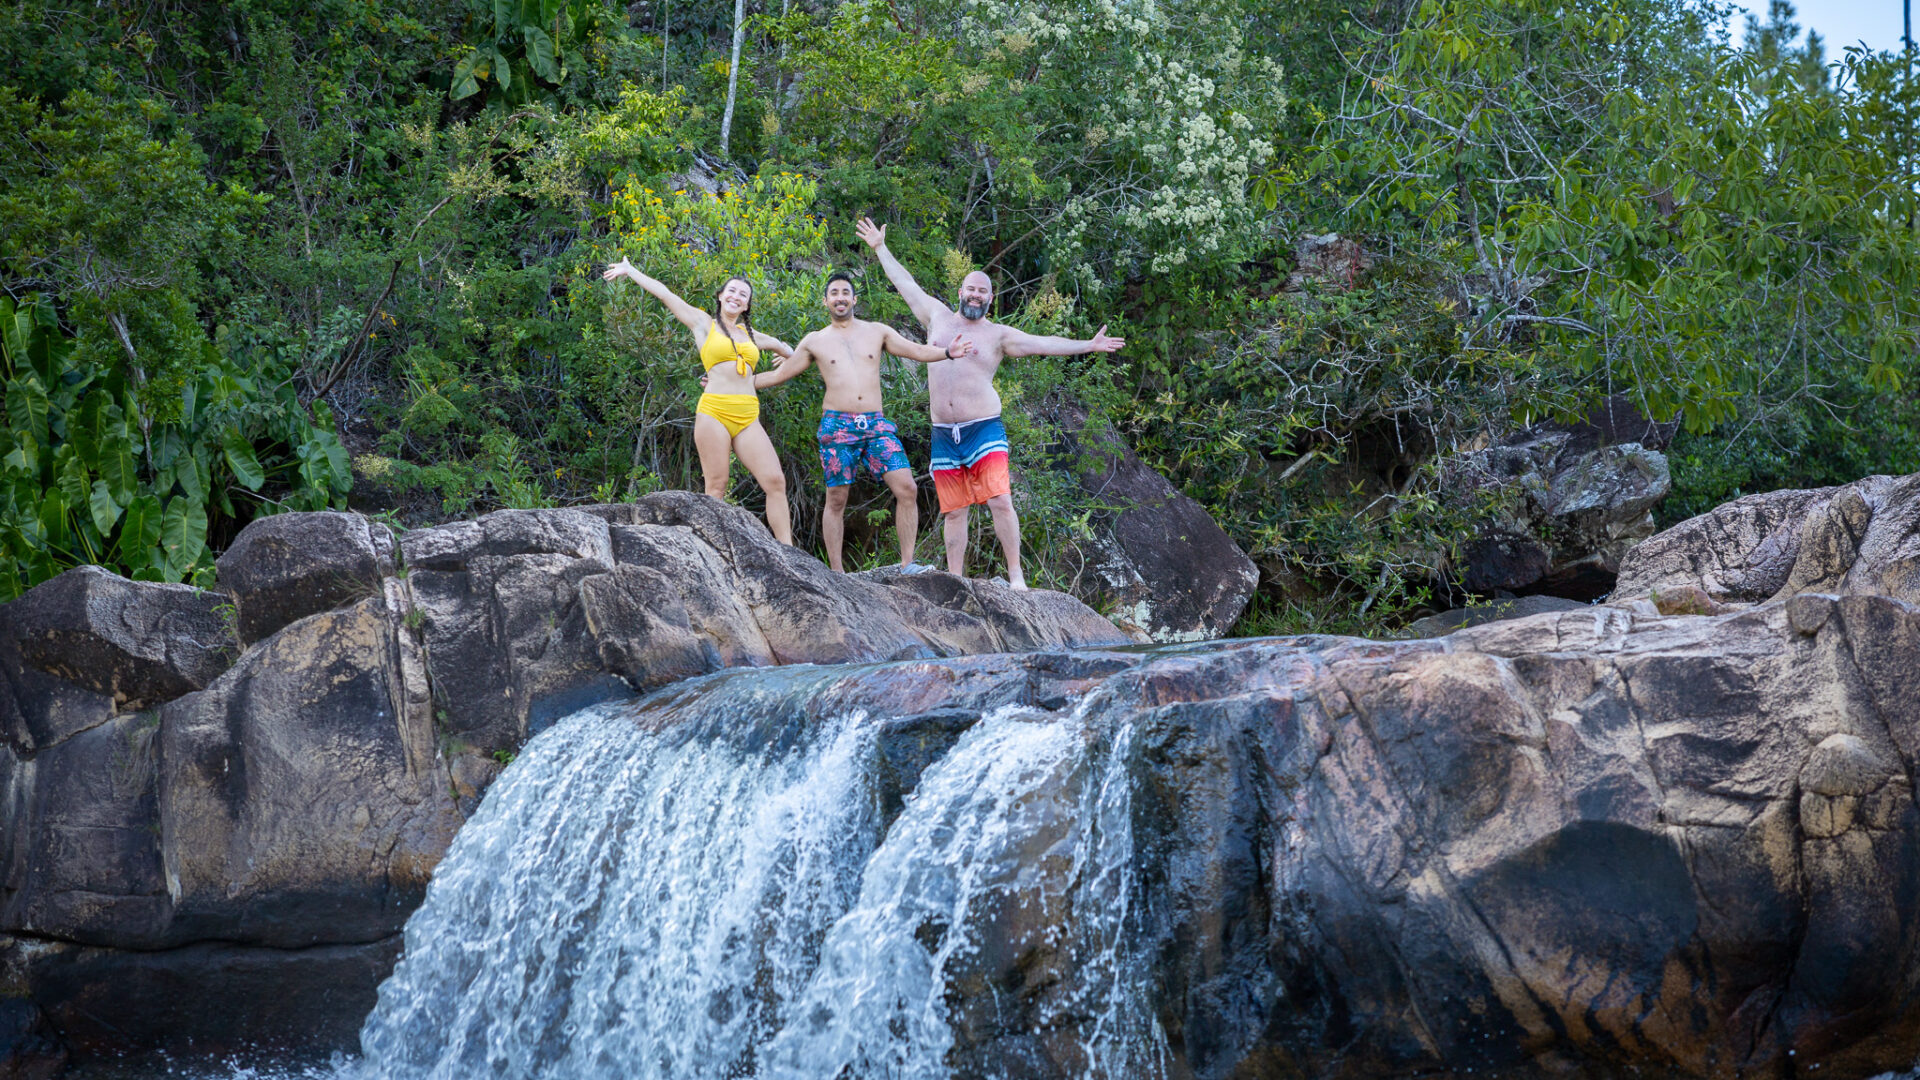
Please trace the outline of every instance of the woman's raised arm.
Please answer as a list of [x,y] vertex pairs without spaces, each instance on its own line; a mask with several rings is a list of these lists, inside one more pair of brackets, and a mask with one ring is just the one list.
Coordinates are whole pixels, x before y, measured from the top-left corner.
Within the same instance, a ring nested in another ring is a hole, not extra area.
[[603,274],[603,279],[610,281],[622,277],[632,280],[667,306],[671,313],[698,338],[706,328],[711,319],[709,314],[686,302],[661,282],[640,271],[623,257],[620,261],[609,266]]

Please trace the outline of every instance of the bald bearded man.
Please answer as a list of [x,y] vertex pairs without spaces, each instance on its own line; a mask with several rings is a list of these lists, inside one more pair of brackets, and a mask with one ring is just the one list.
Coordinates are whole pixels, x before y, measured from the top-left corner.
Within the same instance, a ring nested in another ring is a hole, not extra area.
[[972,355],[930,363],[927,367],[933,437],[933,474],[939,498],[948,571],[963,576],[971,505],[985,502],[1007,564],[1009,585],[1018,590],[1027,587],[1021,563],[1018,519],[1012,502],[1008,466],[1009,447],[1001,417],[1001,403],[992,381],[1003,359],[1035,355],[1062,356],[1117,351],[1125,340],[1107,335],[1104,324],[1091,339],[1079,340],[1028,334],[986,318],[993,295],[992,282],[984,272],[972,272],[961,281],[956,310],[927,294],[886,246],[886,228],[863,217],[855,231],[873,250],[889,279],[922,324],[929,344],[943,349],[962,334],[974,347]]

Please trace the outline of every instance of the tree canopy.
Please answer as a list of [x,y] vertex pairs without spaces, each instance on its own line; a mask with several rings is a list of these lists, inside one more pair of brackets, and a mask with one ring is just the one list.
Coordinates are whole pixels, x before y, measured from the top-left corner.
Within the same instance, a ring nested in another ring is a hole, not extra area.
[[[0,270],[6,422],[0,441],[0,598],[83,561],[150,578],[207,582],[214,553],[253,515],[357,502],[412,525],[487,508],[608,500],[693,480],[690,418],[699,370],[666,313],[598,280],[597,267],[623,254],[698,303],[734,272],[754,280],[756,326],[792,341],[818,322],[820,285],[833,267],[854,270],[867,316],[913,325],[850,228],[862,214],[890,222],[892,248],[936,295],[981,268],[998,283],[996,317],[1031,330],[1086,336],[1102,322],[1129,341],[1115,357],[1021,360],[1001,376],[1015,438],[1024,442],[1023,521],[1040,566],[1069,563],[1090,508],[1072,492],[1072,464],[1049,458],[1048,400],[1071,396],[1203,504],[1276,581],[1310,580],[1313,603],[1276,585],[1246,628],[1334,625],[1356,600],[1413,603],[1488,508],[1446,498],[1435,462],[1458,446],[1625,393],[1653,416],[1682,418],[1671,513],[1693,512],[1745,491],[1920,469],[1912,395],[1916,338],[1915,98],[1906,57],[1852,51],[1832,61],[1783,0],[1737,35],[1719,8],[1690,0],[1390,0],[1361,9],[1324,0],[969,0],[513,1],[52,5],[26,0],[0,13]],[[807,545],[815,513],[809,394],[789,389],[764,401]],[[1302,240],[1337,232],[1365,252],[1347,281],[1301,272]],[[906,364],[886,376],[896,417],[925,411],[924,381]],[[851,531],[880,527],[887,503],[876,496]],[[925,434],[905,423],[910,452],[924,461]]]

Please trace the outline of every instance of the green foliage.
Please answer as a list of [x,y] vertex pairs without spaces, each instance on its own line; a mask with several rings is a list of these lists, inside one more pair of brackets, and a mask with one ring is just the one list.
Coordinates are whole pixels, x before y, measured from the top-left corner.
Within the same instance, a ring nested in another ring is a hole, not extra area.
[[[351,483],[350,464],[324,408],[311,418],[288,391],[260,384],[275,371],[244,372],[208,343],[175,400],[138,402],[139,391],[120,367],[95,364],[60,328],[50,306],[0,300],[0,373],[7,395],[7,426],[0,434],[0,598],[9,598],[73,565],[95,562],[138,580],[200,580],[211,571],[210,530],[230,535],[241,521],[262,510],[324,508],[345,494]],[[158,418],[143,431],[136,419],[143,411]]]
[[[684,331],[657,306],[599,280],[599,266],[624,253],[699,304],[732,273],[754,282],[756,327],[791,341],[820,324],[819,282],[837,264],[856,273],[864,315],[918,330],[850,230],[862,213],[890,223],[890,245],[929,290],[949,295],[970,268],[996,280],[996,318],[1036,331],[1083,337],[1104,321],[1129,344],[1113,358],[1020,359],[1002,369],[1026,545],[1037,563],[1070,568],[1095,508],[1052,456],[1054,405],[1075,400],[1206,506],[1264,569],[1249,628],[1353,628],[1412,610],[1489,507],[1450,498],[1436,462],[1458,447],[1620,391],[1689,425],[1674,451],[1677,514],[1750,490],[1920,468],[1908,391],[1915,372],[1914,91],[1895,58],[1855,53],[1833,67],[1778,2],[1740,50],[1724,48],[1719,15],[1683,0],[1435,0],[1359,11],[1333,1],[1194,0],[1143,6],[1020,0],[762,5],[732,65],[732,7],[533,0],[58,8],[28,0],[0,12],[0,280],[8,296],[46,298],[9,309],[4,590],[89,558],[152,576],[190,579],[253,513],[355,500],[413,525],[499,506],[565,505],[698,485],[690,428],[699,371]],[[785,463],[802,544],[811,544],[820,495],[812,433],[818,401],[810,379],[764,396],[764,418]],[[927,459],[922,369],[889,363],[886,396],[915,462]],[[890,549],[884,490],[862,486],[849,513],[849,552]],[[1297,262],[1300,238],[1335,231],[1371,253],[1335,280]],[[728,162],[713,157],[730,80],[738,83]]]
[[[1454,4],[1425,3],[1372,64],[1367,107],[1322,161],[1365,187],[1361,205],[1379,225],[1414,224],[1434,251],[1452,258],[1472,315],[1463,328],[1464,348],[1494,348],[1519,341],[1552,365],[1584,378],[1591,395],[1625,382],[1660,416],[1679,412],[1695,432],[1734,418],[1736,398],[1751,388],[1751,350],[1846,352],[1878,383],[1892,376],[1888,358],[1914,351],[1916,238],[1904,210],[1913,200],[1883,142],[1862,136],[1872,125],[1861,97],[1833,95],[1822,81],[1783,77],[1754,53],[1701,50],[1676,63],[1649,56],[1634,28],[1644,17],[1680,19],[1686,15],[1638,1],[1567,5],[1526,0],[1479,0]],[[1804,316],[1781,322],[1783,304]]]
[[520,102],[532,99],[533,75],[551,86],[566,82],[570,64],[578,63],[597,28],[600,7],[591,0],[493,0],[488,4],[476,6],[473,13],[480,28],[477,42],[454,66],[451,78],[451,96],[456,101],[479,93],[483,84],[492,82],[502,94]]

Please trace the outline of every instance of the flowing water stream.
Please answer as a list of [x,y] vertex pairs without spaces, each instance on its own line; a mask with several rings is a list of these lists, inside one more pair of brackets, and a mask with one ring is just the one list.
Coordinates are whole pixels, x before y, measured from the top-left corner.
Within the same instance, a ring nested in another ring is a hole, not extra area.
[[566,1078],[889,1077],[1012,1076],[1043,1060],[1072,1075],[1134,1077],[1158,1074],[1166,1050],[1142,991],[1135,939],[1129,729],[1102,730],[1083,701],[1059,714],[1010,705],[980,716],[917,777],[902,776],[887,743],[890,717],[815,708],[820,692],[850,674],[846,668],[785,668],[722,674],[675,687],[641,702],[589,708],[535,737],[495,784],[438,869],[426,902],[407,925],[405,953],[362,1031],[362,1056],[350,1071],[369,1080],[490,1076]]

